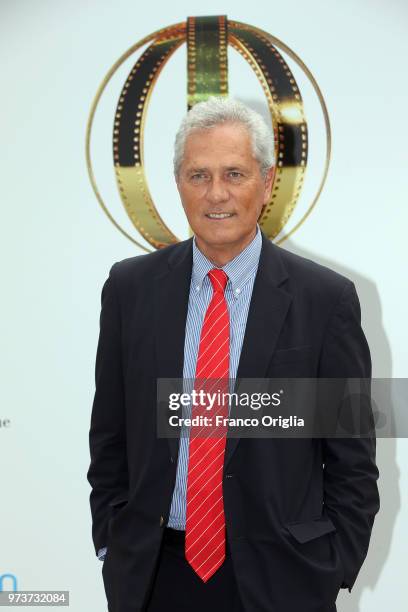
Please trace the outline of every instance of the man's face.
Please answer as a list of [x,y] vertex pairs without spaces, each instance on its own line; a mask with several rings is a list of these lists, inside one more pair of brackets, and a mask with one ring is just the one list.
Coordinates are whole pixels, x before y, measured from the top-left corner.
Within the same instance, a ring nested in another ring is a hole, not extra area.
[[177,180],[177,185],[185,213],[196,238],[199,248],[208,256],[219,253],[231,258],[238,254],[251,241],[255,234],[257,221],[263,206],[269,201],[273,179],[274,168],[270,169],[266,177],[262,178],[258,161],[253,156],[250,136],[246,128],[240,124],[229,123],[216,126],[210,129],[193,131],[186,139],[184,155]]

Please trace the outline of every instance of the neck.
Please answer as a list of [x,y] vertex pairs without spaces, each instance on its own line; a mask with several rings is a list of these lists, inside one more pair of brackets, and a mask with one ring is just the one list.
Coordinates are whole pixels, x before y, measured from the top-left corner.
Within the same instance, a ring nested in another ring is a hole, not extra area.
[[210,245],[204,242],[195,234],[195,238],[197,246],[207,259],[217,267],[222,267],[231,261],[245,249],[255,237],[257,231],[256,227],[253,232],[243,241],[235,245],[228,244],[216,245]]

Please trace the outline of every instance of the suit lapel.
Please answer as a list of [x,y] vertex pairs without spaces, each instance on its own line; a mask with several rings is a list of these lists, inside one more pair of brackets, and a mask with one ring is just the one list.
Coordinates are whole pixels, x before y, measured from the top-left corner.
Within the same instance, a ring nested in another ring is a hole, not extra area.
[[[293,297],[281,287],[289,276],[281,259],[278,248],[262,233],[262,246],[257,274],[255,279],[247,321],[242,349],[236,379],[247,378],[262,378],[266,375],[269,363],[274,351],[290,305]],[[225,469],[237,446],[240,438],[227,438],[224,466]]]
[[[155,317],[157,369],[157,378],[183,378],[185,329],[188,306],[192,267],[192,238],[175,247],[168,260],[168,268],[155,279]],[[168,438],[171,456],[176,459],[178,451],[179,439],[175,438]]]

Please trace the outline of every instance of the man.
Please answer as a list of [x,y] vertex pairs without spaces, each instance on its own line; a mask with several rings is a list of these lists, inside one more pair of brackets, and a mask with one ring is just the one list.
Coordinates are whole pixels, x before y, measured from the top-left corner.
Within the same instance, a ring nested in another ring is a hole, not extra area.
[[104,559],[103,576],[110,612],[227,610],[233,612],[333,612],[339,588],[352,588],[367,552],[372,526],[379,505],[374,438],[239,439],[222,436],[198,445],[195,427],[178,439],[168,440],[157,436],[157,379],[162,378],[193,378],[354,377],[371,377],[370,352],[360,324],[360,307],[354,284],[340,274],[272,245],[256,224],[264,205],[269,201],[274,175],[273,139],[261,117],[241,103],[227,98],[212,98],[193,107],[184,120],[176,137],[174,166],[178,191],[194,237],[146,256],[131,257],[113,265],[102,291],[102,305],[96,365],[96,387],[90,431],[91,462],[88,474],[95,550]]

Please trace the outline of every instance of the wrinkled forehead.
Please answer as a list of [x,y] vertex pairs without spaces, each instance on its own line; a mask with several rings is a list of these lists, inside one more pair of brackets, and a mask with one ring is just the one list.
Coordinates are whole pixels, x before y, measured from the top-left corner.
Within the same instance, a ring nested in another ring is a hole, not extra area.
[[194,129],[187,136],[185,142],[183,160],[186,166],[208,167],[213,165],[227,167],[232,167],[251,164],[256,161],[254,157],[251,137],[247,129],[243,126],[239,124],[222,124],[206,129]]

